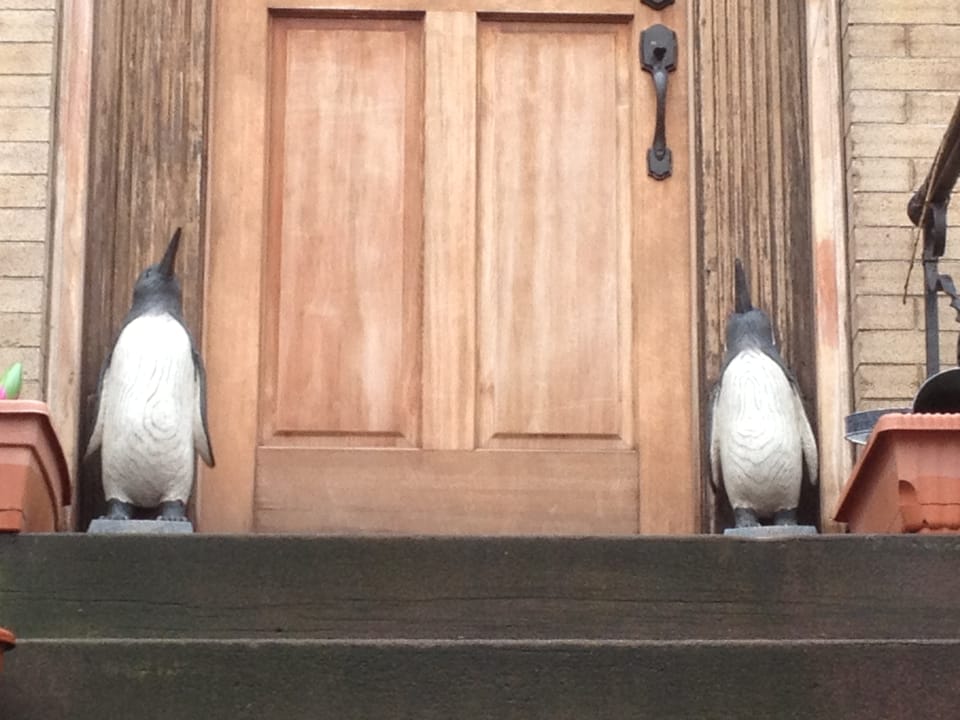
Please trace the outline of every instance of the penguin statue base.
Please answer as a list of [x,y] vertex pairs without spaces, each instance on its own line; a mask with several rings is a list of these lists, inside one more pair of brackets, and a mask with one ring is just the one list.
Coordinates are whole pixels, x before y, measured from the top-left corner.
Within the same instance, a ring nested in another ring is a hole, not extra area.
[[106,518],[100,518],[92,521],[88,529],[88,534],[190,534],[194,533],[193,525],[189,521],[151,520],[114,520]]
[[186,503],[178,500],[161,502],[156,508],[143,508],[130,503],[110,498],[107,502],[107,511],[104,518],[112,520],[151,519],[166,521],[187,522],[188,518],[186,512]]
[[743,527],[728,528],[724,530],[724,536],[753,539],[782,539],[794,537],[818,535],[817,527],[808,525],[771,525],[769,526]]

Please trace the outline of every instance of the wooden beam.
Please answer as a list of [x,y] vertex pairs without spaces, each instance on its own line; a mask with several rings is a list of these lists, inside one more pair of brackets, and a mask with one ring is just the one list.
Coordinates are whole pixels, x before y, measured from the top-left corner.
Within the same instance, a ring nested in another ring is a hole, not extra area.
[[388,642],[328,641],[291,641],[280,638],[272,641],[81,641],[72,643],[21,641],[8,658],[0,689],[0,701],[9,717],[19,720],[97,720],[118,715],[118,709],[136,708],[138,718],[159,718],[251,720],[257,718],[417,718],[423,720],[529,719],[716,718],[752,713],[762,717],[953,718],[960,696],[954,670],[960,661],[960,642],[949,639],[919,643],[902,641],[877,643],[852,640],[834,642],[658,643],[591,642],[582,640],[473,642],[401,641]]
[[0,619],[22,639],[190,638],[235,639],[433,638],[437,639],[614,638],[636,641],[857,639],[884,640],[960,638],[960,575],[956,571],[960,535],[822,536],[788,540],[740,540],[722,537],[442,537],[209,535],[173,536],[0,535]]
[[[96,121],[89,126],[89,185],[87,254],[83,311],[83,351],[79,422],[83,441],[90,432],[100,367],[130,306],[133,283],[141,269],[159,259],[175,227],[184,227],[177,266],[184,297],[184,315],[195,340],[199,341],[203,300],[204,255],[203,250],[204,217],[203,210],[204,183],[208,17],[210,0],[98,0],[92,4],[95,49],[89,103]],[[99,468],[93,462],[85,464],[79,478],[78,525],[82,530],[102,509]]]
[[815,343],[817,358],[817,423],[819,428],[821,513],[824,529],[838,530],[832,519],[833,511],[852,466],[852,449],[844,438],[844,418],[851,410],[851,382],[847,242],[844,144],[841,123],[843,100],[841,81],[841,49],[837,0],[808,0],[806,42],[810,161],[811,215],[810,236],[813,252],[814,279]]
[[[770,314],[786,361],[798,377],[812,422],[816,420],[817,392],[814,315],[813,260],[810,244],[809,169],[805,96],[803,8],[791,0],[732,4],[722,0],[699,0],[696,4],[696,53],[697,103],[696,142],[699,174],[698,209],[699,264],[701,296],[701,403],[708,408],[709,392],[718,378],[723,356],[726,319],[733,308],[733,270],[735,257],[741,257],[750,276],[753,303]],[[705,481],[705,527],[727,525],[725,501],[717,502]],[[801,520],[816,523],[820,504],[814,491],[801,497]]]
[[[46,376],[46,395],[52,422],[63,447],[71,477],[76,478],[77,470],[85,264],[86,242],[87,174],[88,165],[93,32],[93,8],[89,0],[63,0],[60,15],[60,53],[54,150],[52,230],[49,275],[49,301]],[[76,483],[73,484],[72,508],[76,507]]]
[[693,160],[691,98],[696,70],[688,60],[695,25],[689,4],[679,3],[658,12],[644,5],[638,9],[633,46],[638,47],[642,30],[661,22],[678,34],[680,45],[676,70],[669,75],[665,125],[673,162],[672,176],[660,182],[647,177],[646,154],[654,134],[656,97],[651,76],[637,67],[638,101],[633,167],[638,213],[634,246],[634,281],[637,353],[636,430],[640,443],[639,508],[638,527],[645,534],[690,534],[700,530],[700,477],[697,410],[698,372],[696,357],[696,255],[691,222],[695,207],[691,191],[691,177],[698,172]]
[[[249,532],[253,530],[255,447],[258,430],[256,392],[249,392],[249,384],[260,382],[259,348],[250,343],[238,348],[210,342],[211,328],[228,328],[249,338],[258,337],[261,310],[261,278],[244,274],[244,270],[262,263],[262,244],[266,230],[261,206],[266,192],[266,169],[263,162],[248,162],[251,157],[262,158],[267,129],[265,113],[250,112],[245,102],[244,84],[266,87],[268,22],[261,0],[216,2],[212,10],[213,34],[207,139],[209,150],[209,195],[212,201],[206,204],[206,251],[210,266],[205,278],[206,316],[203,350],[209,367],[219,375],[209,386],[208,407],[212,429],[221,417],[229,420],[227,446],[243,449],[219,453],[216,469],[200,468],[197,493],[198,527],[202,532]],[[238,171],[244,178],[235,194],[228,192]],[[235,292],[239,278],[244,278],[245,292]],[[229,239],[229,243],[215,242],[214,238]],[[229,40],[242,37],[244,42]]]

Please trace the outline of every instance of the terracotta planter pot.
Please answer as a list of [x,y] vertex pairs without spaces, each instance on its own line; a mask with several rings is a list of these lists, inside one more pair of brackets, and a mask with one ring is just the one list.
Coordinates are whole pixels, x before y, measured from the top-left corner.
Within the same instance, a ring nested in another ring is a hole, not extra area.
[[57,437],[50,422],[47,406],[41,402],[22,400],[0,401],[0,532],[49,532],[64,529],[64,515],[62,508],[69,503],[70,487],[67,465]]
[[960,414],[910,414],[890,413],[879,418],[866,447],[853,470],[840,499],[834,519],[847,523],[850,533],[960,533]]
[[13,649],[16,644],[14,634],[4,628],[0,628],[0,672],[3,668],[3,656],[6,651]]

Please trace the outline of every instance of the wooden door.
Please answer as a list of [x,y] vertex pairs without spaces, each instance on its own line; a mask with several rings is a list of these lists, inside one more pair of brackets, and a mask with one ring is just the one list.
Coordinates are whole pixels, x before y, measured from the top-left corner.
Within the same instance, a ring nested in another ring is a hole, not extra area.
[[199,529],[207,531],[497,533],[580,533],[690,532],[696,528],[699,492],[696,440],[685,62],[670,77],[667,130],[676,168],[665,183],[647,178],[645,160],[655,120],[654,86],[637,62],[640,31],[659,21],[678,31],[684,58],[687,8],[652,11],[637,0],[369,0],[360,2],[222,0],[215,5],[205,337],[210,423],[219,465],[199,482]]

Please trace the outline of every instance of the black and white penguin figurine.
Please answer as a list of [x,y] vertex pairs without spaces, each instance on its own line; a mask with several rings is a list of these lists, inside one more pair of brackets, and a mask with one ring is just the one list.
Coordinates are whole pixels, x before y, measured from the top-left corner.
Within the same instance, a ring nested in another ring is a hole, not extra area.
[[817,481],[818,456],[814,435],[805,413],[797,381],[778,352],[770,319],[765,312],[752,306],[746,276],[738,258],[735,264],[735,312],[729,317],[726,330],[726,352],[720,377],[713,393],[710,448],[712,479],[715,491],[722,482],[732,506],[737,527],[756,527],[765,518],[778,525],[795,525],[804,468],[811,484]]
[[207,427],[205,373],[201,359],[183,320],[181,286],[173,271],[181,234],[179,227],[174,233],[161,262],[147,267],[139,276],[133,289],[133,302],[100,373],[96,422],[85,453],[85,459],[100,447],[103,486],[107,503],[107,519],[130,519],[137,508],[158,508],[158,520],[187,520],[185,512],[195,476],[197,453],[212,468],[214,460]]

